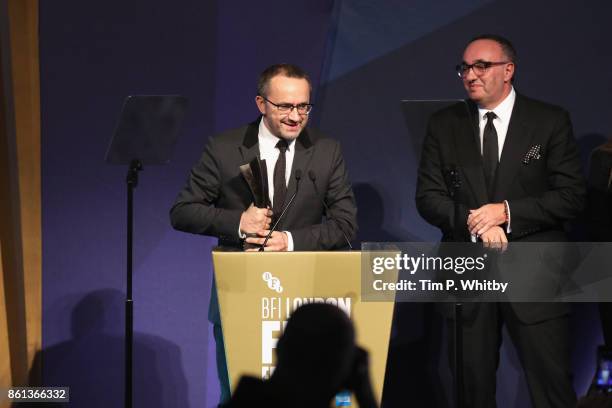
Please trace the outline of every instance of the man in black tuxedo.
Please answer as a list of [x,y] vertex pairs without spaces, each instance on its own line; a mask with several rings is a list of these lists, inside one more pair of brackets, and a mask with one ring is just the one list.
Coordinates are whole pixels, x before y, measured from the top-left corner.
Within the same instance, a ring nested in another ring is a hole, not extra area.
[[[435,113],[430,119],[419,168],[416,198],[418,210],[427,221],[441,229],[444,241],[467,242],[481,241],[490,246],[504,246],[509,241],[557,242],[567,240],[563,226],[583,209],[586,188],[581,173],[579,156],[568,113],[560,108],[531,99],[516,93],[513,87],[516,53],[511,43],[505,38],[495,35],[481,35],[469,41],[457,70],[469,97],[467,104],[459,103]],[[501,328],[505,324],[516,347],[525,371],[534,407],[574,407],[576,399],[571,380],[568,337],[568,307],[562,304],[548,303],[481,303],[468,306],[463,327],[464,378],[467,407],[494,407],[497,365],[502,337]]]
[[[260,76],[255,101],[261,115],[257,120],[246,126],[220,134],[210,140],[199,162],[193,167],[186,186],[179,194],[170,212],[173,227],[181,231],[218,237],[220,246],[241,249],[245,241],[253,245],[262,245],[273,223],[295,194],[295,198],[266,244],[264,251],[280,251],[331,250],[344,247],[357,235],[356,206],[339,143],[306,126],[312,106],[310,102],[311,84],[308,75],[299,67],[289,64],[278,64],[268,67]],[[266,161],[271,208],[258,208],[253,205],[253,196],[240,171],[240,166],[250,162],[255,156]],[[216,293],[213,285],[209,317],[214,326],[217,349],[217,367],[222,389],[221,402],[229,400],[229,387]]]

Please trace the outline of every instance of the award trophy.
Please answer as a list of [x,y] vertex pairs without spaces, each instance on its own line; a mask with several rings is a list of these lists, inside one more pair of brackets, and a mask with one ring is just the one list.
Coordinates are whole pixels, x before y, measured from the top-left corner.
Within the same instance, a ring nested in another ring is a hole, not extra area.
[[[265,160],[260,160],[257,156],[250,162],[240,166],[241,173],[248,185],[253,196],[253,202],[256,207],[261,208],[271,207],[271,205],[269,197],[267,171]],[[248,249],[259,248],[261,245],[251,244],[245,242],[243,246],[244,250]],[[252,233],[250,234],[246,234],[246,237],[256,237],[257,234]]]

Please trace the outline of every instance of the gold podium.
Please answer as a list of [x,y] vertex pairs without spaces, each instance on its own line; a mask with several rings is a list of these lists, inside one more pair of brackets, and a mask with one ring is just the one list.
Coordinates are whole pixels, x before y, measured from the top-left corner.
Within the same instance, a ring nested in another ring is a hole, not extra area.
[[394,302],[361,302],[361,253],[357,251],[347,252],[259,252],[254,253],[213,251],[215,278],[223,331],[229,377],[232,391],[242,375],[268,377],[275,364],[274,348],[286,321],[293,310],[304,303],[323,302],[335,304],[347,312],[356,327],[357,343],[369,352],[372,382],[377,401],[381,403]]

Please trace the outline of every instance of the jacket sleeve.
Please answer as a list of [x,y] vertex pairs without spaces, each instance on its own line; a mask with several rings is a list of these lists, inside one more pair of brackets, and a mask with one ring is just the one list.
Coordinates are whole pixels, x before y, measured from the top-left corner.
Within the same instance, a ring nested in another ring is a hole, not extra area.
[[469,232],[467,228],[468,209],[464,204],[456,203],[446,181],[445,166],[451,166],[453,163],[447,163],[443,156],[443,142],[442,137],[445,133],[437,122],[434,115],[429,121],[423,147],[417,176],[416,197],[416,204],[419,214],[429,223],[441,229],[444,239],[458,241],[469,239]]
[[170,218],[173,227],[178,230],[191,233],[220,237],[226,236],[238,240],[238,230],[242,212],[239,210],[214,207],[219,197],[222,186],[220,167],[218,161],[221,156],[215,139],[212,139],[205,149],[200,160],[192,169],[186,185],[180,193],[170,211]]

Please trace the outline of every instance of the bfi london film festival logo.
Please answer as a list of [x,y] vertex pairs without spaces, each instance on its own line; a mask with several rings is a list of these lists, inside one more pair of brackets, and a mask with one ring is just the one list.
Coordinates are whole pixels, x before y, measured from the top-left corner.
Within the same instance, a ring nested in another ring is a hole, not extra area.
[[283,288],[279,279],[273,276],[271,272],[265,272],[262,274],[262,278],[267,284],[268,288],[272,289],[278,293],[282,293],[283,292]]
[[332,297],[328,298],[318,297],[290,297],[282,296],[284,289],[279,278],[274,276],[271,272],[266,271],[262,273],[262,280],[272,292],[276,292],[277,296],[267,297],[261,297],[261,360],[262,364],[261,369],[261,377],[265,379],[270,377],[274,370],[273,352],[276,347],[278,339],[286,327],[287,321],[293,311],[304,304],[313,303],[325,303],[335,305],[345,312],[350,319],[352,308],[352,301],[351,297]]
[[[288,316],[284,319],[281,319],[281,306],[282,302],[280,297],[262,297],[261,301],[262,315],[261,313],[262,321],[261,341],[262,347],[262,369],[261,374],[262,378],[269,378],[274,370],[273,359],[273,349],[275,349],[278,339],[274,334],[281,331],[281,321],[284,329],[286,325]],[[283,288],[279,279],[270,272],[267,271],[262,273],[262,278],[269,289],[279,294],[283,293]]]

